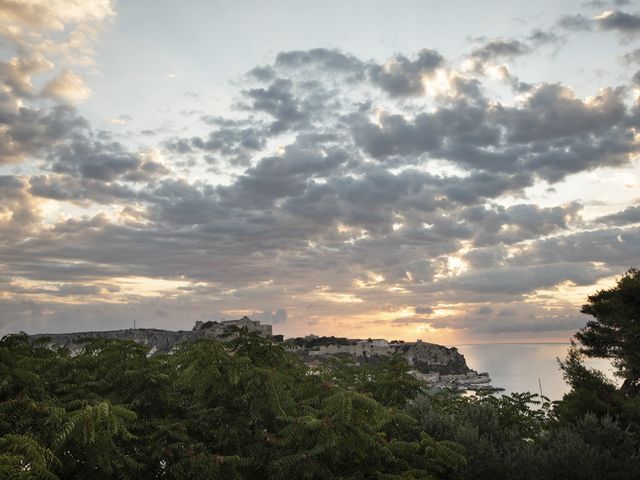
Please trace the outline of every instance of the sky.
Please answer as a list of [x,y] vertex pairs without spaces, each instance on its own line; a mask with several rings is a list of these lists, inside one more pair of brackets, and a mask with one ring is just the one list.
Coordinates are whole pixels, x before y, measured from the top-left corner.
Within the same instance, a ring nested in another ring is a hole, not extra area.
[[640,7],[631,1],[346,1],[0,0],[0,335],[16,332],[46,333],[131,328],[190,329],[197,320],[235,319],[243,315],[269,323],[285,337],[311,334],[431,341],[447,344],[568,340],[589,319],[579,312],[588,295],[609,287],[629,268],[640,266]]

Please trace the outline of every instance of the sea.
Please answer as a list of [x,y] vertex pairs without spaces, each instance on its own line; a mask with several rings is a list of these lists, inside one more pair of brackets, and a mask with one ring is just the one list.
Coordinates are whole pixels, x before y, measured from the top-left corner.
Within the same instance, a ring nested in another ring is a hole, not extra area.
[[[479,372],[489,372],[492,386],[503,388],[504,392],[498,393],[508,395],[514,392],[522,392],[541,393],[552,401],[561,400],[564,394],[571,390],[564,380],[557,359],[565,360],[570,344],[566,343],[516,343],[506,344],[480,344],[458,345],[458,351],[465,356],[466,362],[469,367]],[[606,359],[585,359],[585,365],[602,371],[606,376],[619,383],[618,379],[613,375],[613,368],[610,361]]]

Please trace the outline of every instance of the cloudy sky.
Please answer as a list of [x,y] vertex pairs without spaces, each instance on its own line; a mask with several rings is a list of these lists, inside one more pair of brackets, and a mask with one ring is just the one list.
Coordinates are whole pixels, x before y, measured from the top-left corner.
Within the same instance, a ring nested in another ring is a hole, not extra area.
[[0,335],[21,330],[31,333],[126,328],[132,326],[189,330],[195,320],[233,318],[246,314],[273,324],[275,332],[287,335],[319,334],[428,340],[447,344],[496,341],[565,341],[587,320],[578,311],[588,294],[611,285],[625,270],[640,263],[640,5],[627,1],[324,1],[0,0]]

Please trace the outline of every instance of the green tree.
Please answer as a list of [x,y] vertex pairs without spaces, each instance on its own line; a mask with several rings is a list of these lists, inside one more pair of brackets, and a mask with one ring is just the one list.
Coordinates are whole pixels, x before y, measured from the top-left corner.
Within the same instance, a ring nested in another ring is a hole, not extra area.
[[[635,438],[636,449],[640,440],[640,270],[634,268],[627,271],[612,288],[600,291],[588,297],[588,301],[580,311],[593,317],[575,336],[578,343],[573,342],[566,359],[561,365],[565,379],[572,388],[555,407],[554,413],[563,425],[579,425],[587,415],[594,415],[600,422],[609,417],[615,420]],[[623,381],[620,388],[600,371],[585,366],[582,359],[586,356],[610,359],[616,368],[616,373]]]
[[581,312],[593,316],[594,320],[589,320],[586,326],[574,335],[581,345],[580,351],[587,356],[611,359],[617,370],[617,374],[624,380],[620,391],[627,396],[640,396],[640,269],[632,268],[626,272],[613,288],[600,291],[588,297],[588,303],[582,306]]

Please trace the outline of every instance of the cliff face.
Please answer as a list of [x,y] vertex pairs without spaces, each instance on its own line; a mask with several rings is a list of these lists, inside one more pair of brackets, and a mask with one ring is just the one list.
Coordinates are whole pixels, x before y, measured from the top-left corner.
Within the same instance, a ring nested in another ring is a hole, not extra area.
[[455,347],[450,348],[440,345],[422,342],[401,344],[398,350],[402,352],[409,364],[413,366],[415,370],[422,373],[437,372],[443,375],[457,375],[469,372],[470,370],[463,355],[459,353]]

